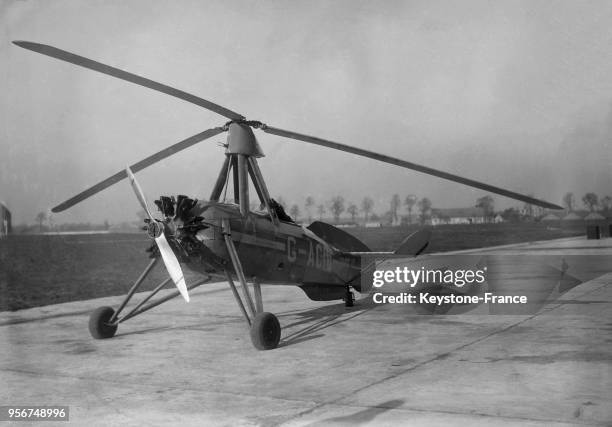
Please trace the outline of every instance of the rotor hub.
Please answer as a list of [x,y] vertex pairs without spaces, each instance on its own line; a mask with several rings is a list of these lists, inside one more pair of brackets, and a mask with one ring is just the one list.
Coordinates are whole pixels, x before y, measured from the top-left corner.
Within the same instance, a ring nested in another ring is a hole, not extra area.
[[262,123],[257,121],[231,121],[224,126],[228,130],[226,154],[240,154],[252,157],[265,157],[254,134],[251,127],[258,128],[263,128],[266,126]]

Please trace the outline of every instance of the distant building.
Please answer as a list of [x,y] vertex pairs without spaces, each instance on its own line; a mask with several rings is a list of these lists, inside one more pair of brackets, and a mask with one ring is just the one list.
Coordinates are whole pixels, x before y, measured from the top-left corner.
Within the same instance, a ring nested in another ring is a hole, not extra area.
[[570,221],[581,220],[582,218],[581,216],[574,212],[571,212],[562,218],[564,222],[565,221]]
[[4,203],[0,201],[0,238],[1,238],[7,235],[12,232],[11,218],[11,214],[8,208]]
[[558,216],[552,213],[549,213],[540,219],[544,222],[553,221],[559,221],[561,218]]
[[357,224],[355,223],[342,223],[334,225],[338,228],[353,228],[357,227]]
[[540,218],[546,215],[547,213],[546,209],[542,208],[543,207],[527,204],[525,204],[522,208],[518,209],[521,216],[531,218]]
[[452,224],[481,224],[487,222],[484,210],[481,208],[474,207],[472,208],[461,208],[439,209],[432,209],[431,225]]
[[594,221],[605,220],[605,217],[602,215],[596,212],[591,212],[586,216],[585,215],[584,220],[589,221]]
[[505,221],[503,217],[502,217],[500,213],[496,214],[492,221],[494,223],[501,223]]
[[589,211],[583,210],[575,210],[577,211],[572,211],[570,212],[561,219],[564,221],[570,221],[583,220],[589,213]]

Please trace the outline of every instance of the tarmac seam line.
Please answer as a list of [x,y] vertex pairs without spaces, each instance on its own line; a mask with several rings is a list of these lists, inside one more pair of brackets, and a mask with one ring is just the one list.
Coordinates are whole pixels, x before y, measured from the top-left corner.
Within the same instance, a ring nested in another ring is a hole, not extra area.
[[[550,425],[547,423],[552,423],[575,426],[577,424],[589,426],[601,426],[606,424],[595,422],[582,422],[558,420],[545,418],[541,419],[537,418],[503,415],[496,415],[478,412],[472,412],[450,411],[425,409],[410,407],[391,407],[379,405],[360,405],[350,404],[334,403],[333,405],[347,408],[364,409],[376,409],[407,412],[430,413],[449,415],[465,415],[484,418],[499,418],[509,420],[531,421],[536,422],[545,423],[545,425]],[[278,424],[272,424],[278,426],[293,420],[295,418],[290,418]]]

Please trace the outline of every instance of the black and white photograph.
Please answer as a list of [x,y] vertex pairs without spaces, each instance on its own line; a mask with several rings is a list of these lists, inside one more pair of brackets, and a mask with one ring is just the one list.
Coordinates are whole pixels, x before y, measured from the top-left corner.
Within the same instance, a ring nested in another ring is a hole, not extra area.
[[612,5],[611,1],[529,0],[313,0],[0,0],[0,425],[261,426],[610,426],[612,421]]

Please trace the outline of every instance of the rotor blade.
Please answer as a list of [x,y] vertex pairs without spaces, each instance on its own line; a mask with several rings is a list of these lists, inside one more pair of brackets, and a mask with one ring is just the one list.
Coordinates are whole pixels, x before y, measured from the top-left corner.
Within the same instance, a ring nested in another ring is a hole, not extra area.
[[130,183],[139,202],[147,214],[150,220],[153,221],[155,220],[152,215],[150,211],[143,192],[139,184],[131,170],[128,165],[125,170],[129,178]]
[[[192,136],[177,143],[154,154],[130,166],[132,172],[137,172],[153,164],[193,145],[204,140],[212,137],[224,131],[223,127],[217,127]],[[53,213],[61,212],[86,199],[92,196],[127,177],[125,169],[117,173],[93,186],[51,209]]]
[[63,50],[47,45],[25,41],[13,41],[14,44],[20,47],[92,70],[139,85],[155,90],[191,103],[195,104],[233,120],[240,120],[245,118],[242,115],[199,97],[180,90],[122,70]]
[[459,176],[389,156],[362,149],[331,141],[290,131],[262,125],[261,129],[267,133],[302,141],[350,153],[410,169],[473,187],[538,206],[551,209],[564,209],[560,206],[525,195]]
[[168,242],[163,232],[160,236],[155,239],[156,242],[167,270],[173,281],[186,302],[189,302],[189,297],[184,277],[180,264]]

